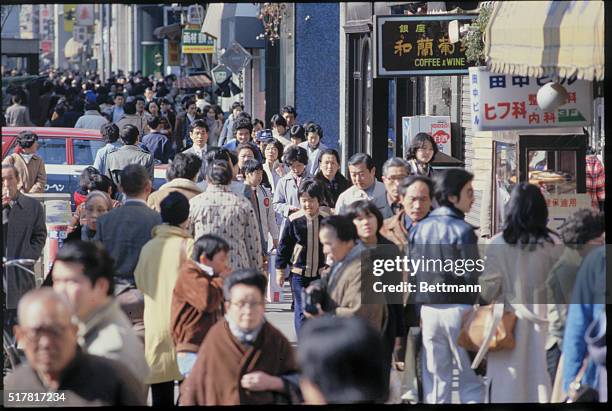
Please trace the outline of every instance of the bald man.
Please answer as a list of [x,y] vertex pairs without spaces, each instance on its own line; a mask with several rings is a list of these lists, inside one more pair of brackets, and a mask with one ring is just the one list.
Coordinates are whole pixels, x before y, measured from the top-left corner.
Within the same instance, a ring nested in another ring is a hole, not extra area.
[[[26,405],[91,406],[136,405],[146,405],[144,394],[139,383],[125,366],[118,362],[85,353],[77,346],[77,327],[70,303],[61,295],[46,287],[27,292],[19,302],[18,311],[19,324],[15,329],[16,337],[24,348],[28,364],[19,365],[5,380],[5,406]],[[17,401],[23,397],[17,394],[25,392],[39,393],[58,392],[56,395],[32,398],[35,402]]]

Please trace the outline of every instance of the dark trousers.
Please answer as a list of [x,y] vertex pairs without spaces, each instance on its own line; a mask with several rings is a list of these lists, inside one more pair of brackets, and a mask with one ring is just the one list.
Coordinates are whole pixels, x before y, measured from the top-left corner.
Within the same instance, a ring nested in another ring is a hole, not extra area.
[[551,383],[554,384],[555,379],[557,371],[557,369],[561,354],[561,350],[556,342],[554,346],[547,350],[546,354],[547,362],[547,368],[551,379]]
[[306,319],[304,312],[304,306],[305,302],[303,300],[302,291],[307,288],[310,284],[312,282],[319,279],[321,277],[311,277],[311,278],[300,276],[302,275],[291,274],[291,287],[294,300],[294,324],[296,332],[296,337],[299,338],[300,329]]
[[174,398],[174,381],[169,381],[167,382],[159,383],[151,385],[152,403],[152,407],[171,407],[175,405]]

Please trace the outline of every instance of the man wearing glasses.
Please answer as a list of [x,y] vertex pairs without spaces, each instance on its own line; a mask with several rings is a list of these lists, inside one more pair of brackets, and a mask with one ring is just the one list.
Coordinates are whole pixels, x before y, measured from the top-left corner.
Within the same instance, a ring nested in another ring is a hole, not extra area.
[[234,272],[224,282],[225,309],[226,315],[210,329],[201,346],[193,369],[181,386],[179,405],[225,405],[266,404],[296,402],[300,400],[297,394],[297,365],[289,342],[280,331],[265,320],[265,289],[268,281],[264,275],[253,269],[242,269]]
[[410,167],[406,160],[398,157],[388,159],[384,164],[382,180],[385,187],[387,203],[393,214],[394,215],[398,214],[403,208],[399,191],[399,185],[404,179],[410,175]]
[[77,344],[77,334],[78,326],[73,322],[74,314],[70,304],[65,298],[48,287],[29,291],[20,301],[18,309],[19,324],[16,328],[17,339],[23,345],[28,363],[21,365],[5,379],[5,406],[90,406],[145,405],[145,396],[141,386],[134,375],[120,362],[88,354],[82,351]]

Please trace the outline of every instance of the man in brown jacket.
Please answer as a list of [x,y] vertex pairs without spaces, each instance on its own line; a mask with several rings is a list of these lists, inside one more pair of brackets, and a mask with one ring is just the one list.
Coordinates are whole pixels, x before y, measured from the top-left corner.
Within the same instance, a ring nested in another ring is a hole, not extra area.
[[194,245],[194,260],[187,260],[183,263],[174,287],[171,309],[171,331],[173,340],[177,353],[177,361],[180,373],[185,377],[190,373],[197,357],[197,353],[206,335],[210,329],[223,315],[223,286],[224,278],[231,273],[228,263],[229,244],[221,238],[210,233],[199,238]]
[[22,150],[18,153],[14,153],[6,158],[3,162],[15,166],[19,174],[20,178],[18,189],[24,193],[40,193],[44,192],[47,179],[44,160],[36,153],[38,146],[38,137],[35,133],[28,131],[21,131],[17,138],[17,144]]
[[412,175],[402,181],[398,189],[401,203],[403,207],[399,213],[385,220],[381,232],[383,236],[403,250],[408,242],[408,231],[417,223],[426,217],[431,212],[433,192],[433,183],[428,177],[417,175]]
[[242,269],[234,272],[225,280],[224,289],[226,317],[211,328],[199,350],[196,362],[191,373],[181,386],[180,405],[218,405],[273,404],[288,400],[292,402],[300,401],[295,388],[297,383],[297,366],[290,343],[281,332],[265,320],[265,291],[267,283],[265,275],[252,269]]
[[[432,208],[434,189],[433,180],[421,175],[411,175],[401,182],[398,189],[403,208],[401,212],[385,220],[380,233],[390,241],[394,243],[402,250],[407,253],[409,231],[413,229],[417,223],[427,217]],[[405,325],[409,331],[406,338],[397,338],[393,356],[396,367],[399,371],[403,371],[403,380],[407,389],[403,399],[411,401],[416,400],[418,388],[414,384],[416,377],[417,359],[420,353],[418,348],[420,339],[419,318],[416,305],[411,301],[409,303],[409,295],[407,292],[404,297],[404,314],[406,321]],[[408,274],[404,272],[403,281],[409,281]]]
[[178,191],[182,194],[189,200],[201,193],[202,189],[195,183],[196,179],[201,168],[202,161],[197,155],[188,153],[177,153],[166,170],[166,178],[167,182],[156,191],[150,194],[147,200],[148,206],[156,211],[160,212],[160,204],[166,198],[168,194],[174,191]]

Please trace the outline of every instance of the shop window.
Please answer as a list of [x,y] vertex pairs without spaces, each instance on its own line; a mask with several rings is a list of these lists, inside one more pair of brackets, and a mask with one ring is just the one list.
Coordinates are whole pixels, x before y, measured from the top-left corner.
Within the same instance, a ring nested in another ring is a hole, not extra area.
[[495,233],[500,231],[503,225],[504,208],[509,200],[512,190],[517,183],[518,176],[517,157],[516,144],[503,143],[499,142],[495,142],[494,168],[495,178],[495,186],[493,191],[494,199],[494,208],[495,212],[494,219],[494,226],[493,228]]
[[573,194],[577,192],[577,171],[576,156],[574,151],[564,150],[528,150],[527,154],[528,158],[528,182],[539,186],[544,194]]

